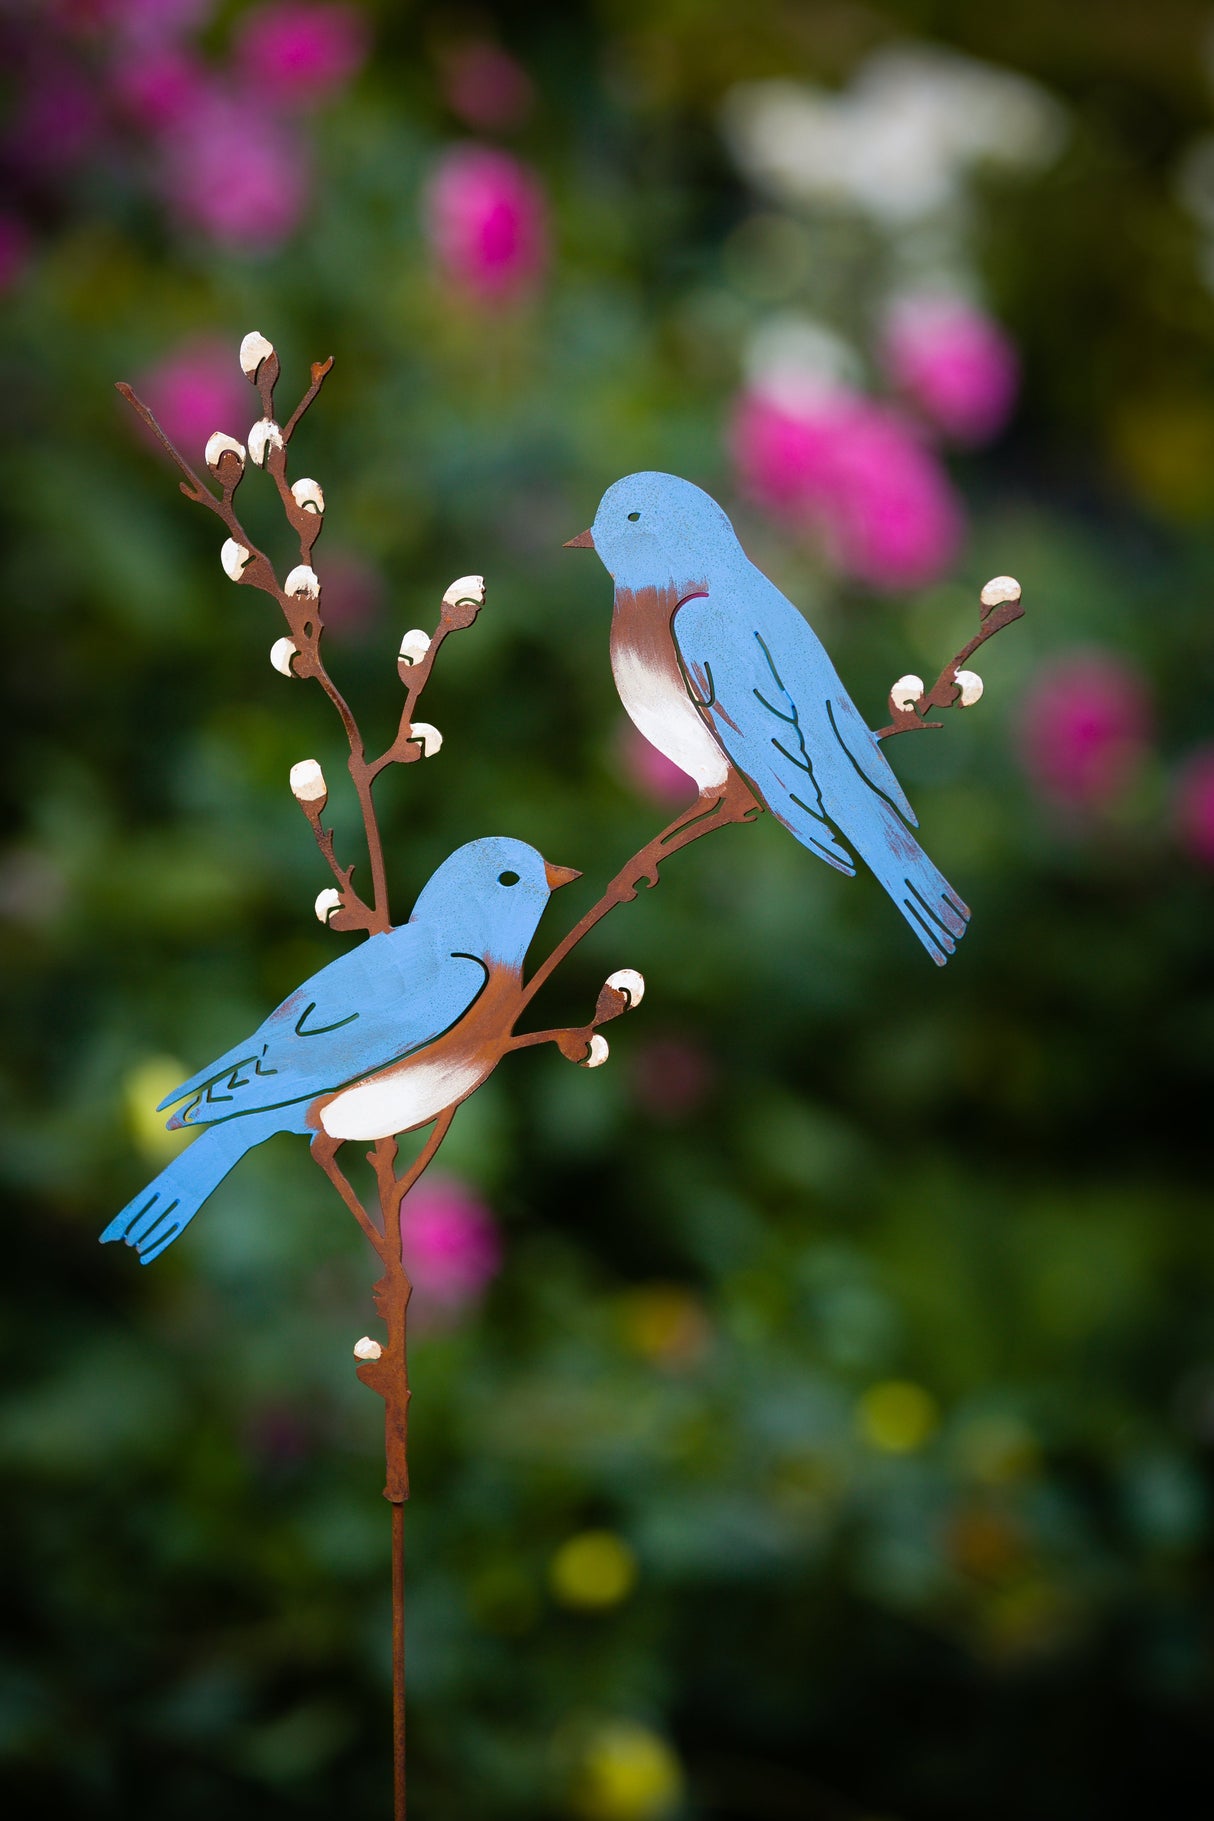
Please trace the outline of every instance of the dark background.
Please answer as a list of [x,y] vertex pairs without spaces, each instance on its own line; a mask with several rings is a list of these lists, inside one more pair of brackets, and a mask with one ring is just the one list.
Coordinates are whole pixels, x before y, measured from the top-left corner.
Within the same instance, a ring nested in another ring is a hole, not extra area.
[[[418,1293],[409,1525],[412,1781],[419,1818],[753,1821],[1070,1821],[1199,1811],[1210,1759],[1214,1258],[1207,1143],[1214,985],[1209,959],[1214,641],[1214,268],[1201,213],[1200,140],[1214,130],[1210,9],[1196,4],[688,5],[362,6],[367,53],[303,106],[258,80],[247,8],[165,5],[181,55],[206,61],[229,106],[199,128],[134,82],[150,29],[137,4],[3,5],[3,532],[5,1173],[1,1559],[8,1579],[0,1731],[17,1809],[104,1817],[386,1814],[388,1803],[387,1511],[380,1499],[380,1406],[354,1381],[349,1346],[373,1324],[368,1250],[297,1141],[251,1155],[182,1240],[148,1272],[96,1233],[169,1155],[148,1106],[347,943],[311,917],[325,875],[284,780],[303,755],[341,777],[339,728],[319,694],[270,670],[271,604],[223,579],[215,521],[186,503],[110,387],[121,376],[155,390],[201,340],[229,351],[255,326],[280,348],[289,400],[318,356],[337,364],[297,448],[327,490],[333,667],[374,740],[395,725],[399,635],[432,624],[450,578],[483,570],[490,605],[443,653],[425,708],[447,737],[439,758],[386,778],[381,797],[398,915],[443,854],[476,834],[512,832],[587,876],[551,907],[536,954],[671,810],[637,775],[606,666],[609,583],[594,558],[560,550],[619,473],[671,467],[720,494],[752,550],[810,613],[871,722],[900,671],[934,672],[975,623],[975,590],[999,571],[1021,578],[1028,618],[982,653],[983,704],[891,749],[933,856],[975,909],[963,951],[937,974],[872,881],[829,874],[768,819],[706,840],[594,934],[545,995],[552,1017],[583,1018],[606,970],[639,966],[650,991],[593,1074],[546,1050],[512,1059],[459,1116],[442,1166],[498,1223],[504,1261],[482,1296]],[[831,317],[878,394],[872,325],[899,271],[931,268],[940,236],[1021,357],[1023,393],[1007,431],[977,451],[932,447],[966,503],[964,544],[921,586],[873,590],[738,486],[726,435],[752,333],[775,307]],[[759,195],[719,130],[731,85],[779,77],[845,90],[881,46],[906,37],[1032,77],[1063,111],[1054,155],[1014,171],[974,166],[941,222],[887,228],[850,210]],[[468,140],[504,146],[543,186],[551,250],[511,294],[469,295],[437,272],[422,195],[444,153]],[[534,87],[490,127],[452,98],[452,57],[487,40],[507,49]],[[239,234],[191,204],[182,162],[218,151],[270,173]],[[754,216],[795,222],[804,268],[755,259]],[[339,844],[357,854],[352,804],[333,786]]]

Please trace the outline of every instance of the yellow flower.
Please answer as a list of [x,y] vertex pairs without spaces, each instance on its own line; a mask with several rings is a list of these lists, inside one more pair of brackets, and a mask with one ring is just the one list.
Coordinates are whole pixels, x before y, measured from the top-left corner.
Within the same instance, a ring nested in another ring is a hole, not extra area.
[[696,1365],[711,1345],[712,1329],[702,1302],[693,1292],[680,1286],[657,1283],[638,1287],[621,1297],[618,1305],[624,1343],[629,1349],[655,1364],[675,1370]]
[[573,1810],[584,1821],[657,1821],[671,1812],[683,1793],[683,1776],[677,1757],[664,1739],[639,1723],[621,1721],[604,1725],[592,1734],[583,1751],[580,1771],[573,1792]]
[[123,1103],[129,1132],[140,1154],[150,1163],[163,1164],[177,1154],[195,1135],[186,1130],[166,1131],[165,1125],[167,1113],[155,1111],[159,1102],[190,1075],[190,1069],[174,1058],[161,1055],[147,1058],[128,1071],[122,1083]]
[[868,1388],[859,1401],[856,1418],[860,1433],[872,1446],[891,1453],[910,1453],[921,1447],[936,1429],[939,1419],[936,1401],[926,1389],[910,1381],[885,1381]]
[[556,1552],[549,1567],[549,1580],[555,1598],[566,1607],[585,1610],[604,1609],[619,1603],[631,1593],[636,1583],[638,1570],[634,1553],[625,1541],[611,1531],[591,1530],[569,1538]]

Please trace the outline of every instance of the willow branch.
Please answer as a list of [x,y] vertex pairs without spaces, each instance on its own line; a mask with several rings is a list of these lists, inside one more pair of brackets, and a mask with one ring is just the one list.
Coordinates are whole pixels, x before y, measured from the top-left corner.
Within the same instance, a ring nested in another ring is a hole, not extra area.
[[[126,382],[118,382],[117,389],[151,430],[185,478],[181,492],[219,516],[234,543],[249,554],[235,579],[271,595],[283,612],[295,650],[290,669],[296,677],[314,677],[339,714],[349,747],[348,768],[359,805],[370,866],[372,901],[368,906],[349,886],[352,868],[342,869],[333,855],[331,831],[323,831],[318,817],[310,818],[319,848],[342,888],[344,913],[329,920],[337,927],[375,931],[391,928],[383,844],[371,792],[375,773],[367,763],[364,742],[355,716],[328,671],[320,648],[324,628],[318,583],[289,595],[280,583],[268,557],[253,543],[235,511],[233,497],[244,475],[244,463],[236,453],[226,450],[211,468],[222,489],[217,497],[181,454],[148,407]],[[299,538],[300,566],[313,574],[310,556],[323,525],[323,512],[296,501],[287,477],[287,443],[332,366],[331,360],[313,365],[311,385],[283,430],[267,442],[265,465],[273,477],[286,517]],[[264,419],[274,426],[274,392],[279,372],[278,356],[272,353],[261,362],[254,379]]]
[[613,877],[598,900],[571,929],[536,970],[521,992],[520,1012],[591,930],[618,905],[633,900],[642,882],[653,888],[659,881],[661,865],[675,853],[717,829],[756,818],[762,808],[739,775],[732,771],[721,791],[700,796],[690,808],[638,850]]
[[964,668],[977,651],[1000,631],[1024,615],[1019,584],[1011,577],[998,577],[987,583],[980,595],[980,630],[944,667],[931,687],[912,694],[910,686],[920,681],[909,677],[894,685],[888,699],[891,722],[874,733],[879,740],[910,731],[939,729],[944,723],[926,718],[930,714],[960,705],[967,708],[978,700],[982,692],[982,681]]

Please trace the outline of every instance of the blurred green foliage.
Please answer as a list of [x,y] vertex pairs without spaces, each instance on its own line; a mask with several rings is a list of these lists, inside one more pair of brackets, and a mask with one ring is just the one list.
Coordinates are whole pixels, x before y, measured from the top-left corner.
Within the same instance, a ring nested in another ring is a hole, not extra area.
[[[599,929],[544,995],[553,1016],[584,1017],[606,967],[641,967],[650,992],[594,1075],[543,1052],[514,1059],[458,1117],[444,1163],[487,1196],[503,1224],[507,1262],[481,1313],[416,1338],[409,1602],[413,1799],[426,1821],[550,1816],[1055,1821],[1189,1811],[1209,1765],[1214,1274],[1207,1134],[1214,1013],[1209,884],[1169,831],[1169,772],[1209,731],[1214,662],[1214,310],[1173,181],[1177,158],[1214,115],[1200,65],[1205,6],[887,4],[499,7],[491,22],[537,83],[537,108],[515,141],[553,196],[554,264],[535,303],[493,318],[453,307],[430,275],[418,191],[432,158],[461,131],[440,102],[435,49],[466,23],[452,8],[380,4],[363,78],[312,126],[319,176],[304,228],[264,259],[206,249],[102,166],[46,207],[28,269],[3,304],[6,747],[6,1307],[0,1429],[7,1603],[0,1722],[14,1812],[239,1817],[388,1812],[388,1514],[380,1499],[380,1407],[354,1381],[349,1345],[367,1327],[372,1260],[301,1145],[279,1140],[250,1158],[151,1272],[95,1234],[159,1161],[129,1087],[166,1055],[193,1068],[336,951],[309,908],[325,877],[284,779],[304,754],[341,775],[339,731],[319,694],[273,674],[269,605],[223,580],[214,522],[187,506],[112,394],[195,334],[271,334],[292,380],[329,352],[337,367],[300,436],[296,470],[323,480],[334,545],[380,571],[383,597],[332,640],[332,665],[374,740],[396,722],[395,646],[459,573],[485,571],[491,605],[444,653],[425,707],[447,736],[441,759],[384,780],[383,807],[397,911],[452,845],[486,832],[516,833],[587,874],[548,914],[554,937],[665,814],[623,779],[606,651],[609,584],[592,559],[560,550],[617,474],[657,465],[730,493],[721,437],[748,309],[728,240],[752,205],[716,134],[720,96],[741,75],[841,80],[877,42],[910,31],[1036,75],[1071,111],[1065,156],[1033,183],[988,196],[974,224],[992,302],[1023,350],[1027,395],[1011,435],[961,472],[974,523],[961,573],[921,598],[880,603],[825,582],[807,556],[743,513],[741,524],[818,626],[870,720],[896,674],[944,660],[988,574],[1020,575],[1029,618],[987,653],[982,709],[894,752],[933,855],[975,908],[971,936],[939,976],[874,885],[821,869],[769,820],[705,841]],[[1159,733],[1136,789],[1096,826],[1063,822],[1034,799],[1015,761],[1016,700],[1051,653],[1091,640],[1117,649],[1153,683]],[[665,1104],[646,1059],[663,1042],[700,1058],[688,1105]],[[340,850],[354,853],[353,807],[333,791]]]

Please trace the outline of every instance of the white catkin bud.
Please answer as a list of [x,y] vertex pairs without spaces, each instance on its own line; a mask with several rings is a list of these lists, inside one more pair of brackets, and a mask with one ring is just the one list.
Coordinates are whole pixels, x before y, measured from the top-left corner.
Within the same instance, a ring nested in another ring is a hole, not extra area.
[[317,761],[309,759],[298,762],[291,767],[289,778],[291,791],[298,801],[304,803],[322,800],[327,796],[327,788],[322,769]]
[[228,538],[221,547],[220,558],[222,567],[231,580],[237,581],[241,579],[244,567],[250,557],[250,551],[232,538]]
[[582,1065],[587,1068],[597,1068],[607,1061],[610,1053],[609,1045],[606,1038],[596,1031],[590,1039],[589,1052],[587,1057]]
[[976,704],[983,694],[984,686],[982,678],[975,672],[963,669],[955,672],[955,681],[961,692],[959,700],[960,707],[968,707]]
[[272,666],[283,675],[291,676],[293,659],[298,655],[297,648],[291,639],[285,636],[278,639],[271,648],[270,659]]
[[890,690],[890,698],[895,708],[904,711],[912,709],[915,703],[924,692],[925,685],[921,678],[912,674],[907,674],[897,680]]
[[289,596],[304,596],[314,599],[319,596],[320,588],[319,578],[310,566],[301,564],[293,568],[288,574],[284,583],[284,592]]
[[629,1000],[629,1009],[635,1009],[642,1001],[645,990],[644,978],[639,971],[631,968],[625,968],[615,972],[608,977],[605,985],[626,994]]
[[405,634],[400,645],[399,658],[412,665],[420,662],[429,650],[431,643],[431,637],[420,629],[412,629]]
[[327,925],[331,916],[341,905],[341,893],[336,887],[329,887],[324,889],[317,895],[314,905],[314,911],[317,918],[321,923]]
[[284,446],[281,431],[275,420],[264,418],[254,423],[248,434],[248,453],[255,465],[264,466],[270,449],[280,449]]
[[231,453],[237,456],[242,471],[245,465],[246,453],[244,446],[236,439],[222,432],[217,431],[210,436],[205,447],[205,460],[208,467],[217,471],[221,457],[226,453]]
[[485,598],[485,582],[483,576],[470,575],[459,578],[448,586],[443,596],[443,604],[450,606],[465,603],[483,605]]
[[325,506],[323,490],[315,480],[304,478],[292,483],[291,492],[297,506],[318,515],[324,514]]
[[274,354],[273,344],[258,331],[252,331],[244,336],[240,345],[239,358],[242,370],[251,381],[255,381],[259,369],[264,360]]
[[438,753],[443,743],[443,737],[437,728],[427,723],[417,722],[412,725],[410,740],[421,741],[424,758],[428,758]]
[[1015,578],[1004,575],[990,579],[981,590],[980,599],[982,605],[989,608],[1008,602],[1018,602],[1021,597],[1021,586]]
[[383,1349],[380,1343],[368,1336],[364,1336],[355,1343],[353,1350],[354,1356],[361,1361],[373,1361],[382,1358]]

